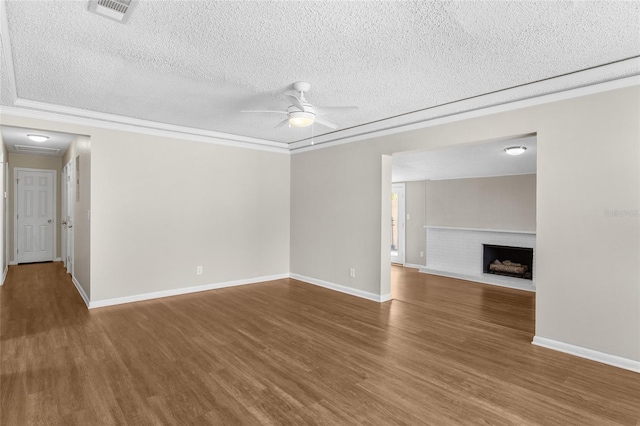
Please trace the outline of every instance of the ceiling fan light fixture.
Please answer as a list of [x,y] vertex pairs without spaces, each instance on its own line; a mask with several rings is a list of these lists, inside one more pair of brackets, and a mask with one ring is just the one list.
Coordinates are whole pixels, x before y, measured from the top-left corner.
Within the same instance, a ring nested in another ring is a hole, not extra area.
[[31,140],[35,142],[44,142],[49,139],[49,137],[44,135],[32,134],[28,134],[27,137]]
[[290,125],[296,127],[307,127],[313,124],[315,120],[315,114],[308,112],[300,111],[290,112],[288,120]]
[[513,156],[517,156],[523,154],[526,150],[527,148],[523,146],[512,146],[514,147],[509,147],[504,149],[505,152],[509,155]]

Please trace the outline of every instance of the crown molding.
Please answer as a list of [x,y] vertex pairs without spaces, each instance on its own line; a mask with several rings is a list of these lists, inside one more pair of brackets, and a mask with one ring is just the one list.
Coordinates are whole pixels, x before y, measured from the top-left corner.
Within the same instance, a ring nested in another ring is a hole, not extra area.
[[458,101],[424,110],[342,131],[344,136],[336,139],[337,133],[315,137],[313,145],[309,139],[292,143],[289,146],[293,154],[303,152],[416,130],[444,124],[557,101],[633,86],[640,85],[640,57],[636,57],[614,63],[504,90],[463,100]]
[[272,152],[289,153],[288,144],[284,143],[217,132],[183,126],[173,125],[116,115],[51,104],[18,98],[15,102],[15,107],[0,106],[0,113],[10,115],[28,118],[55,121],[75,125],[136,133],[171,138],[176,138],[198,142],[237,147]]

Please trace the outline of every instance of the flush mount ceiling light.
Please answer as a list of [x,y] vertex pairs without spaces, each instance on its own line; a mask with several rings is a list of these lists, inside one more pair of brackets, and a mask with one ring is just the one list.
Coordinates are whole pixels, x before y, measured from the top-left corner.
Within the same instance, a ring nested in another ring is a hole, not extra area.
[[509,147],[504,149],[504,150],[508,155],[517,156],[523,154],[526,150],[527,148],[523,146],[512,146],[514,147]]
[[44,135],[32,134],[28,134],[27,137],[31,140],[35,142],[44,142],[49,139],[49,137]]

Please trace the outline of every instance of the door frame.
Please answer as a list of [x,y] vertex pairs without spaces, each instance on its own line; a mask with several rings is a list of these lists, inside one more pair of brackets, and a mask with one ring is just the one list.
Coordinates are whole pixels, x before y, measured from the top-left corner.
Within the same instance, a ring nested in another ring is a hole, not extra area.
[[398,255],[396,259],[392,256],[391,261],[392,263],[405,264],[406,258],[405,250],[406,230],[406,188],[405,183],[393,183],[392,186],[391,193],[399,192],[398,207]]
[[66,180],[67,172],[66,165],[63,165],[61,172],[61,181],[60,204],[61,216],[60,229],[61,233],[60,238],[61,238],[60,243],[61,250],[60,255],[64,267],[66,268],[67,260],[67,239],[65,233],[63,222],[65,222],[67,217],[67,199],[68,195],[66,185]]
[[17,186],[18,172],[20,171],[35,172],[53,172],[53,186],[52,202],[53,206],[52,211],[52,261],[55,261],[57,252],[57,234],[56,230],[57,224],[57,173],[56,169],[40,169],[32,168],[14,167],[13,186],[14,191],[13,214],[13,231],[14,237],[13,258],[15,264],[19,264],[18,259],[18,221],[17,217],[18,205],[18,190]]
[[76,156],[73,156],[63,167],[63,172],[64,178],[61,183],[62,191],[65,195],[65,216],[61,219],[67,222],[64,226],[61,238],[65,243],[66,250],[64,260],[65,271],[74,278],[75,258],[75,231],[70,231],[69,225],[73,226],[75,221],[75,208],[77,179],[76,174]]
[[5,246],[4,254],[5,256],[5,266],[7,267],[11,264],[10,259],[11,255],[10,250],[10,235],[12,231],[10,228],[10,222],[9,195],[12,191],[9,176],[10,165],[7,160],[2,164],[4,164],[4,171],[5,181],[2,189],[3,193],[2,195],[4,198],[4,225],[5,233],[3,242]]

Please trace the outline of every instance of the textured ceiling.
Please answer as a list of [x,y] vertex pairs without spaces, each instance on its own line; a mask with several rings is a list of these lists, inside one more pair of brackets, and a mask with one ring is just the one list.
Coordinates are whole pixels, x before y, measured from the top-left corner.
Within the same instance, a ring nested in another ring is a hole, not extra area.
[[[428,151],[394,154],[392,158],[392,182],[402,182],[424,180],[435,180],[498,176],[537,173],[537,145],[535,136],[522,138],[467,145],[459,145],[452,147]],[[511,156],[506,154],[504,149],[513,146],[523,146],[528,149],[521,156]]]
[[11,83],[8,75],[6,71],[7,69],[5,58],[5,53],[1,42],[0,44],[0,105],[11,105],[12,103],[10,88]]
[[[424,109],[621,60],[640,55],[640,2],[349,2],[140,1],[126,25],[89,13],[87,1],[6,1],[8,30],[19,98],[70,107],[281,142],[294,142],[311,137],[311,128],[272,128],[284,117],[276,114],[242,114],[241,109],[285,109],[288,105],[285,96],[294,81],[305,80],[313,85],[307,97],[311,103],[323,106],[359,105],[360,111],[328,117],[341,127],[332,137],[337,138],[357,131],[349,128]],[[315,124],[313,131],[317,137],[332,130]],[[4,106],[9,102],[4,86],[1,93]],[[385,121],[375,125],[384,129]],[[4,71],[1,83],[6,86]]]

